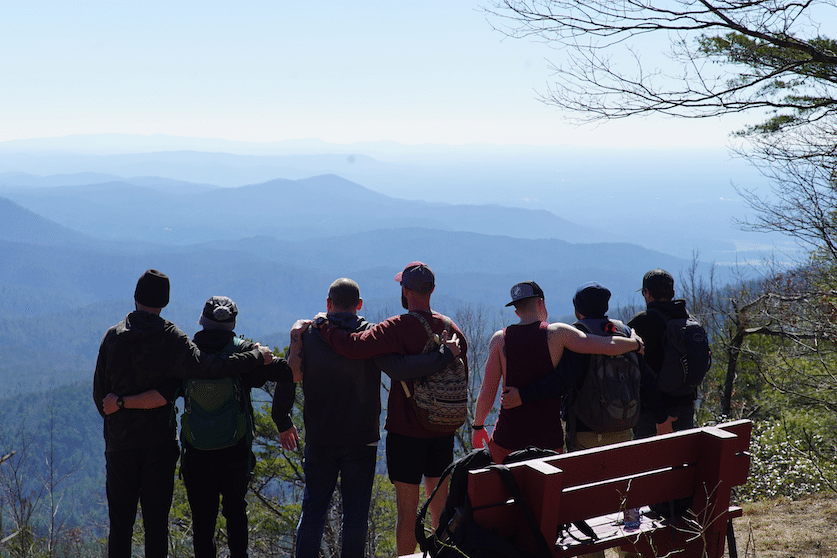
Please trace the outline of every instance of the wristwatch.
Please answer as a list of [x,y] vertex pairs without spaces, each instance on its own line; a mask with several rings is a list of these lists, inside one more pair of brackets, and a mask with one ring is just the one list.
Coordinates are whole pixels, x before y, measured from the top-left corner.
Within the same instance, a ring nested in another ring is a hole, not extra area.
[[117,399],[116,403],[118,408],[123,409],[124,407],[124,400],[122,396],[119,396]]

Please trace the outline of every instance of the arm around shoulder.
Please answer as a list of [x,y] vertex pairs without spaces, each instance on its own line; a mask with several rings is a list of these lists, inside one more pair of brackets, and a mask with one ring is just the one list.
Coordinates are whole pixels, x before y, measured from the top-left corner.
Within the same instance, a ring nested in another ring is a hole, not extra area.
[[208,378],[216,378],[241,374],[245,374],[255,371],[259,366],[269,364],[273,361],[272,351],[268,347],[257,345],[256,347],[248,351],[234,353],[227,356],[206,353],[196,349],[198,364],[196,373],[185,377]]
[[589,335],[567,324],[558,323],[549,325],[551,329],[555,326],[553,334],[561,346],[577,353],[588,354],[617,355],[641,349],[641,341],[633,331],[630,337]]
[[391,318],[362,332],[349,332],[332,324],[327,320],[320,325],[319,329],[323,338],[334,351],[344,357],[355,359],[367,359],[389,354],[406,354],[398,340],[399,322]]
[[393,380],[409,380],[424,377],[441,371],[456,358],[453,352],[443,344],[438,350],[422,355],[400,355],[396,354],[381,356],[374,359],[375,364]]

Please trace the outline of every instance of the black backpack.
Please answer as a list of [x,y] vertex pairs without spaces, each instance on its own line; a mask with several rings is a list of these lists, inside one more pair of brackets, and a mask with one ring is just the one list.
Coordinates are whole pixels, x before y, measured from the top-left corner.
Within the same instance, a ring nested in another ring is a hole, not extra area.
[[[484,528],[473,521],[473,513],[467,494],[468,471],[485,468],[496,471],[506,485],[523,514],[539,545],[538,558],[547,558],[551,556],[550,545],[546,542],[534,517],[524,501],[513,475],[504,464],[558,454],[552,450],[531,447],[511,453],[501,465],[494,464],[489,451],[484,448],[476,449],[449,465],[440,478],[437,487],[424,504],[417,515],[415,533],[420,549],[434,558],[495,558],[534,558],[527,552],[520,549],[510,540]],[[436,495],[438,488],[449,475],[450,479],[447,499],[436,531],[428,536],[425,532],[424,523],[431,502]]]
[[[589,364],[581,386],[575,388],[570,409],[577,418],[593,431],[598,433],[617,432],[633,428],[638,421],[640,412],[640,394],[641,372],[637,355],[634,351],[625,354],[613,356],[589,354]],[[578,329],[586,333],[602,336],[628,336],[629,329],[619,321],[606,319],[588,319],[572,324]]]
[[647,313],[655,315],[665,322],[666,326],[663,336],[663,354],[662,365],[657,376],[657,381],[660,391],[670,396],[683,396],[695,392],[702,382],[711,365],[711,352],[708,334],[698,321],[690,315],[678,318],[668,318],[656,309],[649,309]]

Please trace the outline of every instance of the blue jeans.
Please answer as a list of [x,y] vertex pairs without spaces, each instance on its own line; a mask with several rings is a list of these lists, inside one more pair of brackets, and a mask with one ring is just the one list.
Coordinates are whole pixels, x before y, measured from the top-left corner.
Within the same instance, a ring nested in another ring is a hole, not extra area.
[[296,558],[314,558],[318,556],[330,502],[337,483],[339,473],[341,481],[341,492],[343,505],[341,558],[362,558],[364,554],[372,489],[375,473],[377,446],[329,446],[306,444],[305,449],[304,469],[305,487],[302,504],[302,512],[297,531]]

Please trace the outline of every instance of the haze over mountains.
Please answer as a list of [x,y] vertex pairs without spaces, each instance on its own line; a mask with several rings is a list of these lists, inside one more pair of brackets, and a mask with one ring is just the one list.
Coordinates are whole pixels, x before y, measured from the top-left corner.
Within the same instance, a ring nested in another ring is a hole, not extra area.
[[[331,173],[381,194],[395,198],[462,205],[492,205],[543,210],[612,239],[626,239],[646,247],[688,259],[696,248],[704,260],[728,264],[756,259],[774,248],[782,252],[795,249],[783,237],[745,232],[732,222],[748,216],[749,211],[734,186],[750,189],[763,187],[766,181],[742,160],[732,158],[724,148],[655,150],[626,148],[593,149],[568,146],[425,145],[409,146],[386,142],[340,145],[311,140],[270,143],[251,143],[207,139],[109,134],[0,142],[0,184],[17,184],[6,173],[25,173],[41,176],[94,172],[109,175],[104,181],[145,180],[131,177],[161,177],[196,184],[222,186],[241,186],[265,183],[277,179],[297,180]],[[65,176],[65,184],[86,185],[94,182]],[[564,238],[543,229],[536,237]]]
[[[148,180],[109,181],[84,185],[16,188],[9,185],[0,187],[0,194],[60,224],[98,238],[128,241],[146,241],[177,245],[264,235],[280,238],[298,238],[341,235],[387,228],[420,227],[442,230],[463,230],[528,238],[550,237],[576,241],[602,241],[606,236],[593,228],[579,227],[546,211],[483,205],[456,205],[403,200],[379,194],[333,174],[298,180],[277,179],[265,183],[231,188],[208,187],[158,179],[156,183]],[[13,185],[17,176],[3,175],[0,180]],[[21,182],[33,182],[29,176]]]
[[[631,224],[631,206],[601,198],[602,185],[580,194],[555,182],[538,183],[522,162],[520,185],[508,182],[500,169],[511,169],[512,159],[499,165],[484,156],[469,155],[459,164],[436,155],[430,171],[419,163],[383,162],[362,155],[262,156],[199,152],[168,152],[101,155],[11,151],[0,143],[0,311],[0,343],[4,348],[0,376],[12,390],[25,391],[90,378],[101,334],[131,309],[135,280],[148,267],[160,268],[172,277],[172,301],[163,314],[192,334],[204,300],[215,293],[231,296],[241,307],[238,333],[283,347],[292,321],[324,309],[326,289],[334,278],[347,275],[359,281],[365,301],[364,313],[374,320],[400,311],[399,290],[392,276],[411,260],[425,260],[438,274],[433,308],[452,315],[462,307],[484,307],[498,326],[513,321],[512,312],[503,309],[511,284],[533,278],[545,289],[552,320],[569,316],[574,288],[589,279],[604,282],[615,293],[610,307],[640,302],[635,290],[644,271],[660,266],[679,274],[695,247],[704,252],[720,244],[725,250],[742,241],[710,226],[717,215],[692,215],[681,228],[666,228],[685,206],[702,206],[689,198],[696,193],[685,188],[681,201],[659,218],[656,234],[661,246],[698,230],[673,256],[650,248]],[[543,203],[501,204],[487,201],[501,191],[512,198],[537,189],[566,198],[585,210],[558,215]],[[400,195],[393,194],[397,187],[374,188],[333,172],[342,165],[346,171],[361,166],[366,174],[404,177]],[[238,169],[240,185],[231,187],[196,178],[209,167],[229,176]],[[280,176],[277,165],[294,161],[296,176]],[[662,201],[674,191],[651,192],[648,182],[645,195]],[[130,175],[117,175],[115,165],[131,160]],[[443,168],[450,171],[446,182],[429,180]],[[268,181],[248,182],[249,176],[274,173]],[[34,347],[48,358],[32,358]],[[495,179],[480,179],[494,169]]]

